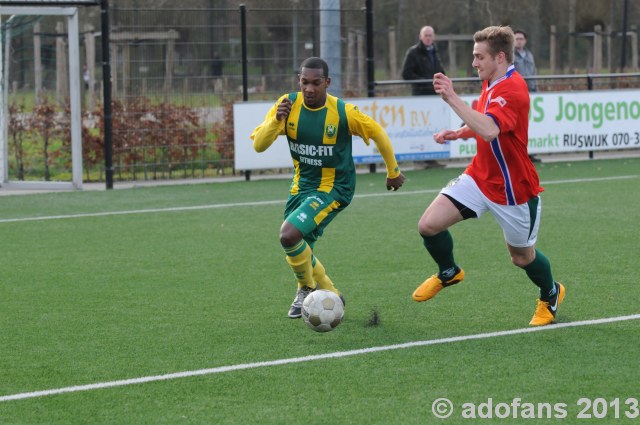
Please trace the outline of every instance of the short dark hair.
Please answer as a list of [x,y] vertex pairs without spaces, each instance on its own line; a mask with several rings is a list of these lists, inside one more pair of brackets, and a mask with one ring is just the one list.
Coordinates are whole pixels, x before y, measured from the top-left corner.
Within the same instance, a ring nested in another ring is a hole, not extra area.
[[514,30],[514,35],[517,34],[522,34],[526,40],[528,37],[525,31],[524,31],[520,29],[516,29],[518,30]]
[[329,73],[328,64],[322,59],[318,57],[309,57],[303,61],[300,67],[300,72],[302,68],[317,69],[323,69],[323,77],[328,78]]

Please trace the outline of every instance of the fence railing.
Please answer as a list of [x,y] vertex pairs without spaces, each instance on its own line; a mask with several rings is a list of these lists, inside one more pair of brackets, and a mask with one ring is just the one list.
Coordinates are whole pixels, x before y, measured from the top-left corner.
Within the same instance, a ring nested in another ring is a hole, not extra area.
[[[233,157],[233,117],[226,112],[237,101],[274,100],[279,94],[297,89],[296,71],[302,58],[321,55],[323,25],[318,0],[280,1],[280,7],[266,7],[266,2],[247,0],[244,18],[236,2],[216,2],[208,0],[187,0],[179,5],[151,0],[110,1],[111,33],[109,48],[100,48],[102,33],[97,7],[80,9],[81,31],[81,59],[88,80],[76,82],[81,85],[84,113],[94,117],[105,115],[101,109],[103,72],[105,68],[111,71],[113,101],[125,106],[113,112],[114,170],[118,179],[176,178],[235,172],[229,159]],[[342,79],[341,87],[333,80],[332,90],[340,89],[343,98],[395,96],[410,96],[410,85],[429,80],[395,80],[410,31],[413,40],[418,29],[400,25],[401,20],[378,14],[373,27],[373,1],[342,0],[338,32],[343,40],[337,50],[341,63],[329,71]],[[42,96],[59,96],[58,81],[69,83],[63,62],[54,59],[68,47],[63,41],[66,35],[55,19],[48,16],[35,22],[27,21],[7,30],[15,32],[6,59],[12,74],[8,75],[9,104],[24,105],[27,110]],[[586,74],[556,75],[537,75],[539,91],[599,90],[640,86],[639,74]],[[576,41],[575,63],[581,62],[579,69],[588,69],[596,54],[593,43],[596,35],[603,37],[596,45],[605,55],[595,63],[609,64],[618,50],[608,45],[620,35],[595,31],[593,37],[556,31],[553,57],[564,60],[569,38]],[[444,65],[450,75],[472,75],[473,70],[460,58],[470,58],[471,35],[443,29],[438,35]],[[186,123],[161,114],[162,105],[183,106],[198,117],[198,129],[207,133],[196,141],[193,137],[160,141],[162,135],[173,134]],[[96,150],[84,163],[87,179],[102,179],[104,175],[100,128],[102,123],[90,117],[86,131],[97,140],[90,146],[83,140],[83,150]],[[25,134],[24,147],[24,168],[31,179],[42,178],[43,144],[39,135]],[[479,92],[480,82],[477,77],[453,78],[460,94]],[[56,135],[56,150],[60,145],[59,156],[52,165],[64,179],[68,153],[62,138]],[[11,154],[10,171],[16,177],[16,141],[8,146]],[[634,27],[625,39],[637,48]],[[110,52],[110,66],[100,67],[106,52]],[[159,137],[145,138],[152,124]],[[568,69],[565,62],[555,61],[555,70]],[[145,104],[143,113],[131,107],[135,102]],[[630,53],[630,68],[638,60]],[[547,57],[540,57],[548,73]],[[384,2],[375,2],[375,7],[381,8]],[[189,148],[195,143],[199,149]]]
[[[527,80],[535,80],[538,84],[538,92],[551,91],[580,90],[608,90],[613,89],[636,88],[640,87],[640,72],[634,73],[583,74],[553,75],[543,75],[523,77]],[[415,84],[433,83],[433,79],[421,79],[419,80],[383,80],[374,82],[377,94],[386,95],[404,93],[409,93],[408,89],[403,91],[403,89]],[[477,92],[481,85],[481,80],[476,77],[464,77],[460,78],[451,78],[459,95]],[[401,87],[400,91],[391,89],[395,87]]]

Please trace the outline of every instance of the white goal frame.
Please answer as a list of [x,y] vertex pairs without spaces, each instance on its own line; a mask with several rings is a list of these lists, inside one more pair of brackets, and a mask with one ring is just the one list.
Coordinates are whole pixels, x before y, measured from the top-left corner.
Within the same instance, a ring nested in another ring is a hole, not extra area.
[[69,81],[71,140],[72,182],[20,181],[9,181],[8,176],[9,145],[8,122],[8,95],[9,85],[7,68],[9,64],[8,56],[10,40],[6,40],[0,51],[0,97],[3,106],[0,110],[0,122],[2,126],[0,133],[0,186],[9,188],[26,189],[82,189],[83,180],[82,157],[82,151],[80,77],[79,19],[78,18],[78,7],[0,6],[0,23],[3,15],[23,15],[66,16],[68,24],[69,56]]

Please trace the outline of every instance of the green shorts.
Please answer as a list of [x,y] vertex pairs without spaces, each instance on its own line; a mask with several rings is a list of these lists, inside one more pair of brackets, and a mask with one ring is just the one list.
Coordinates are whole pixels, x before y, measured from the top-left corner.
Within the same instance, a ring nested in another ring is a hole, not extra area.
[[325,192],[308,192],[308,193],[293,195],[288,198],[284,214],[284,219],[295,226],[303,234],[303,238],[308,242],[313,244],[323,233],[324,229],[335,217],[340,212],[348,205],[343,205],[329,194]]

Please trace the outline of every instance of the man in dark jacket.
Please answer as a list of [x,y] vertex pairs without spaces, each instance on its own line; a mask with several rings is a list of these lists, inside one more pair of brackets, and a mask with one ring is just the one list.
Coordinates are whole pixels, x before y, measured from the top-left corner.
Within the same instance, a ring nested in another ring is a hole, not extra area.
[[[434,42],[435,40],[435,34],[434,29],[430,26],[425,26],[420,30],[419,37],[419,42],[408,49],[405,56],[402,69],[402,78],[406,80],[432,79],[435,73],[445,73]],[[434,87],[432,83],[420,83],[418,84],[412,84],[412,95],[435,95]]]

